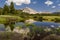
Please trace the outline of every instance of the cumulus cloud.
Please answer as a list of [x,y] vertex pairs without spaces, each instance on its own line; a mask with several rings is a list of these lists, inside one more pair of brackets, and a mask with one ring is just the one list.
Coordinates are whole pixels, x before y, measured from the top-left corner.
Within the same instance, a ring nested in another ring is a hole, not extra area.
[[6,2],[9,6],[11,2],[15,3],[17,5],[28,4],[32,3],[31,2],[31,0],[7,0]]
[[56,6],[52,6],[52,8],[56,8]]
[[48,0],[44,3],[47,5],[48,5],[48,6],[53,4],[53,2],[49,0]]

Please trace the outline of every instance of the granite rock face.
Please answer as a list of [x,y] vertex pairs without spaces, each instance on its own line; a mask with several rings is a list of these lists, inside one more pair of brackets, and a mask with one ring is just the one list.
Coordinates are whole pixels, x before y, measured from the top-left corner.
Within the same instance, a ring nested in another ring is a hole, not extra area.
[[36,14],[38,12],[34,10],[31,8],[27,7],[23,9],[22,8],[23,12],[25,12],[31,14]]

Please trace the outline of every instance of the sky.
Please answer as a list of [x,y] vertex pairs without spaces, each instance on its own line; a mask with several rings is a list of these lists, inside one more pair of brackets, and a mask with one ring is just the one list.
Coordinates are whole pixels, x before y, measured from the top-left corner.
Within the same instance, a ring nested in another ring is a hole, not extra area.
[[60,0],[0,0],[0,7],[2,7],[6,4],[9,6],[11,2],[13,2],[16,9],[22,9],[26,7],[32,8],[33,9],[39,12],[55,12],[60,11]]

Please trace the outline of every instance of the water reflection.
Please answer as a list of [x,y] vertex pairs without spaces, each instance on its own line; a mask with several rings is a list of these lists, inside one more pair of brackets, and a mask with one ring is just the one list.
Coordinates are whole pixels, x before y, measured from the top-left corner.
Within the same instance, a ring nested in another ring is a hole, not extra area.
[[[41,27],[39,26],[44,27],[60,27],[60,24],[51,22],[33,22],[35,23],[31,23],[38,27]],[[26,25],[22,22],[19,22],[14,25],[16,26],[24,26]]]
[[[60,27],[60,24],[51,22],[33,22],[35,23],[31,23],[33,24],[37,27],[46,27],[51,28],[51,27],[55,28]],[[18,22],[17,24],[16,22],[14,26],[16,27],[20,26],[18,27],[26,27],[25,23],[21,22]],[[0,24],[0,31],[5,31],[5,27],[4,24]],[[30,28],[32,28],[31,26]]]
[[60,25],[60,24],[51,22],[36,22],[32,23],[36,25],[35,26],[41,27],[39,26],[46,27],[59,27]]
[[4,24],[0,24],[0,31],[5,31],[5,27]]

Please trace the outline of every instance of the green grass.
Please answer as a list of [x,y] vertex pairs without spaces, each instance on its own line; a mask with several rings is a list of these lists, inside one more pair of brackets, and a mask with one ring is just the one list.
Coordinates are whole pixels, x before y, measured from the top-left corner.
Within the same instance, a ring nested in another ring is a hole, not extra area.
[[[19,21],[22,20],[22,18],[18,16],[11,16],[11,15],[0,15],[0,23],[4,24],[3,23],[5,23],[8,22],[9,19],[11,20],[14,19],[15,21]],[[15,20],[16,19],[16,20]]]
[[60,18],[60,16],[43,16],[43,18],[49,19]]
[[48,19],[46,20],[42,20],[44,21],[51,22],[55,22],[51,20],[55,20],[55,18],[56,18],[60,19],[60,16],[43,16],[44,19]]

